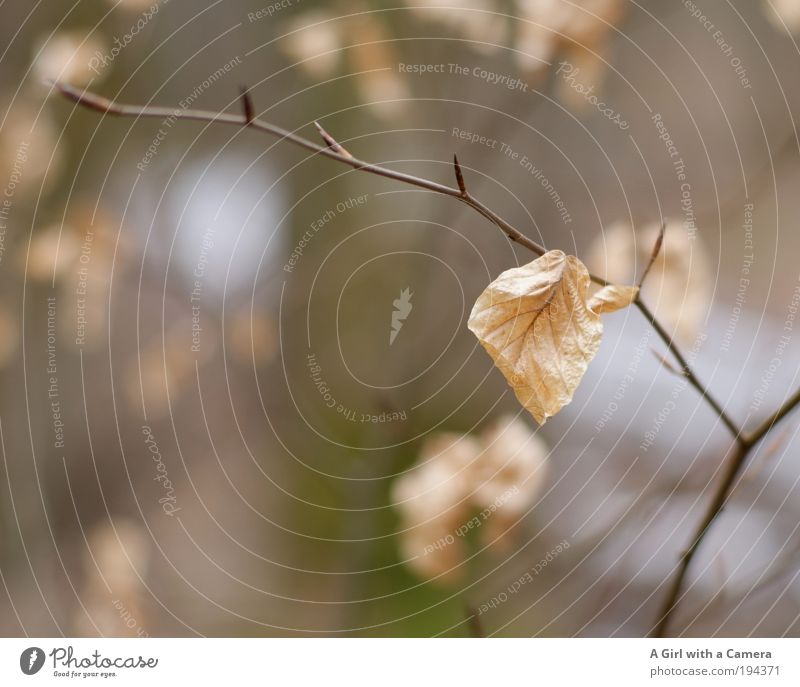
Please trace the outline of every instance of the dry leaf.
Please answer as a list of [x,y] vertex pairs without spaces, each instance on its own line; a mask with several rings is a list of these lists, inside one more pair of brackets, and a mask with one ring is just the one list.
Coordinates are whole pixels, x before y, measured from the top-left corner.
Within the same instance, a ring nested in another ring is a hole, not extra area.
[[602,325],[599,315],[590,309],[587,302],[590,280],[588,269],[575,257],[554,249],[525,266],[507,270],[488,286],[475,303],[468,325],[508,380],[521,404],[542,424],[569,403],[589,364],[598,351],[602,335]]
[[609,284],[598,291],[589,298],[588,304],[591,310],[598,314],[612,312],[622,309],[631,305],[637,297],[639,290],[639,286],[619,285]]

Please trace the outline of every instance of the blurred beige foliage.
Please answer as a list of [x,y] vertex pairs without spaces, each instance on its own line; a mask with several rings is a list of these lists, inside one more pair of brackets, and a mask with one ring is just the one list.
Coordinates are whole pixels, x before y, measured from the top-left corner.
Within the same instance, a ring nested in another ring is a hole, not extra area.
[[76,200],[75,207],[62,222],[51,223],[35,229],[29,241],[19,245],[16,256],[19,272],[28,279],[45,286],[50,283],[62,287],[62,298],[70,305],[60,310],[64,340],[72,340],[77,335],[75,317],[79,309],[83,317],[81,333],[87,350],[94,349],[101,345],[108,321],[108,300],[113,270],[119,276],[126,267],[130,247],[126,241],[118,236],[119,220],[111,213],[90,203]]
[[151,552],[150,538],[145,528],[131,520],[119,520],[95,525],[88,535],[88,546],[84,553],[83,569],[84,573],[81,597],[84,599],[83,608],[76,611],[74,625],[76,634],[90,636],[135,636],[145,634],[146,619],[143,598],[147,590],[145,584]]
[[341,55],[346,55],[350,72],[356,75],[355,83],[362,100],[370,105],[373,112],[382,118],[391,118],[404,112],[411,94],[405,81],[397,71],[398,56],[393,45],[393,37],[387,31],[379,16],[365,12],[358,14],[357,9],[367,10],[366,6],[350,4],[348,8],[349,17],[341,18],[322,10],[315,10],[305,13],[289,24],[288,31],[281,43],[281,47],[290,58],[298,62],[301,68],[313,79],[319,81],[331,78],[339,66]]
[[787,29],[793,33],[800,31],[800,3],[796,0],[763,0],[763,8],[766,16],[775,27],[781,30]]
[[20,334],[18,320],[17,316],[6,305],[0,305],[0,368],[7,366],[14,360],[19,348],[20,340]]
[[80,255],[80,242],[77,236],[77,231],[73,227],[54,223],[37,230],[32,237],[27,250],[21,250],[19,255],[21,271],[25,272],[28,278],[38,281],[58,280],[72,272],[76,266]]
[[313,79],[323,80],[331,77],[339,65],[339,52],[343,44],[337,18],[332,14],[319,9],[301,14],[287,26],[285,35],[280,44],[284,52],[292,59],[299,63],[301,68]]
[[350,35],[357,37],[352,46],[352,69],[359,74],[357,82],[359,92],[363,101],[371,105],[374,112],[385,119],[400,115],[406,110],[411,93],[405,81],[397,71],[398,56],[393,46],[392,37],[388,35],[382,23],[369,14],[362,14],[352,19]]
[[449,432],[435,434],[426,440],[421,449],[417,466],[396,481],[392,494],[392,501],[400,512],[402,522],[401,549],[408,565],[423,577],[451,581],[462,576],[465,551],[464,529],[477,529],[484,546],[503,539],[509,528],[525,515],[540,492],[546,478],[548,449],[542,440],[532,432],[528,425],[516,416],[505,416],[490,425],[477,437]]
[[156,5],[161,4],[160,0],[108,0],[109,4],[124,10],[131,12],[142,12]]
[[186,352],[192,350],[192,318],[184,317],[169,324],[163,337],[154,337],[144,343],[136,353],[136,360],[126,369],[124,387],[130,406],[136,408],[146,407],[148,415],[158,419],[173,413],[173,405],[186,393],[198,385],[197,370],[214,358],[218,351],[219,338],[217,329],[212,322],[203,322],[201,345],[189,356]]
[[263,313],[251,312],[250,307],[245,307],[235,312],[226,324],[226,344],[234,358],[244,364],[264,365],[274,360],[278,349],[278,335],[275,323],[272,318]]
[[[667,223],[662,247],[642,288],[642,296],[665,327],[683,343],[692,343],[707,314],[712,290],[712,270],[707,253],[698,237],[691,238],[679,220]],[[648,263],[660,231],[660,225],[653,223],[635,232],[627,223],[619,222],[613,224],[596,239],[589,252],[587,263],[594,273],[612,282],[631,282],[636,271]]]
[[52,36],[42,36],[35,49],[34,71],[41,81],[54,80],[64,81],[77,86],[85,86],[104,73],[97,74],[90,67],[90,61],[97,52],[105,52],[105,45],[100,39],[77,31],[62,31]]
[[0,132],[0,162],[5,170],[11,170],[11,178],[17,180],[12,188],[8,190],[15,195],[28,193],[37,188],[37,184],[47,173],[49,182],[56,179],[62,167],[63,153],[63,146],[59,144],[59,137],[50,112],[35,106],[24,95],[17,106],[9,112]]
[[[511,43],[515,62],[533,78],[542,77],[546,67],[561,57],[569,61],[572,66],[571,79],[589,89],[601,86],[606,70],[604,52],[615,27],[625,16],[627,5],[623,0],[585,0],[573,3],[562,0],[517,0],[511,15],[487,0],[444,0],[427,5],[411,0],[405,0],[410,13],[421,25],[434,26],[467,42],[469,48],[479,53],[494,53]],[[399,60],[398,46],[383,13],[370,11],[368,5],[352,2],[342,6],[341,17],[332,11],[314,8],[289,22],[280,44],[282,51],[315,81],[333,78],[345,60],[363,101],[371,104],[372,110],[379,117],[390,119],[405,113],[411,93],[408,83],[396,67]],[[563,80],[557,80],[556,88],[562,100],[574,109],[586,109],[588,100]]]
[[433,3],[430,8],[415,0],[405,0],[410,12],[422,22],[436,24],[472,42],[472,47],[479,52],[490,52],[502,45],[508,29],[507,17],[496,9],[496,5],[488,0],[442,0]]
[[602,52],[613,31],[614,26],[624,18],[628,3],[623,0],[584,0],[580,2],[566,2],[562,0],[517,0],[518,13],[522,21],[518,22],[517,47],[520,52],[518,60],[522,66],[535,70],[543,68],[555,59],[560,50],[572,61],[580,61],[583,68],[588,70],[590,60],[595,59],[592,53]]

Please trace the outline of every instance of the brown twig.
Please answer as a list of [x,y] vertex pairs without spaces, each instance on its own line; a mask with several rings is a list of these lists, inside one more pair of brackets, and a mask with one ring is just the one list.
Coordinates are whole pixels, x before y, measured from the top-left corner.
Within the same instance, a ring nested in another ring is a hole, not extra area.
[[795,393],[786,400],[779,408],[751,433],[748,437],[751,442],[755,443],[762,438],[778,423],[790,412],[800,404],[800,388]]
[[645,269],[639,282],[640,289],[641,288],[658,256],[662,247],[664,236],[666,229],[666,220],[663,220],[660,230],[655,243],[653,247],[649,261]]
[[656,625],[652,634],[656,637],[665,637],[672,617],[683,595],[681,594],[685,578],[692,560],[710,527],[723,510],[730,492],[741,469],[751,449],[751,445],[744,442],[736,445],[734,452],[726,467],[723,477],[689,546],[680,558],[677,572],[672,581]]
[[[212,111],[120,104],[89,91],[83,90],[61,82],[53,82],[53,86],[65,96],[83,107],[108,115],[141,118],[170,118],[247,126],[362,171],[398,181],[461,200],[492,222],[516,242],[540,256],[547,252],[545,248],[520,232],[501,217],[473,197],[464,198],[459,189],[412,175],[369,163],[312,142],[292,132],[258,119],[247,120],[246,116]],[[605,284],[604,279],[597,282]]]
[[697,377],[689,365],[686,359],[674,342],[671,335],[667,332],[647,306],[643,302],[638,295],[634,303],[658,334],[679,364],[681,373],[700,394],[707,403],[714,411],[731,433],[737,443],[742,442],[742,431]]
[[[690,382],[712,408],[734,437],[738,444],[742,435],[742,431],[699,380],[691,369],[683,355],[673,341],[672,337],[661,325],[641,299],[641,290],[634,303],[643,315],[650,323],[680,365],[680,370],[670,370],[687,378]],[[639,282],[640,290],[643,285],[662,248],[666,227],[666,221],[663,221],[658,235],[652,250],[649,261]],[[660,361],[666,366],[665,359]]]
[[[496,213],[468,193],[457,157],[454,162],[458,189],[429,180],[362,161],[354,157],[317,125],[328,147],[320,146],[292,132],[255,118],[249,94],[243,91],[244,115],[238,115],[210,111],[120,104],[88,91],[83,91],[67,84],[57,82],[52,85],[65,96],[79,105],[103,114],[140,118],[177,118],[250,127],[356,169],[411,185],[460,200],[494,224],[512,240],[540,256],[547,252],[545,248],[523,234]],[[680,366],[681,373],[698,392],[732,434],[735,447],[719,485],[693,538],[690,546],[683,555],[654,632],[655,636],[664,636],[681,595],[686,573],[708,530],[723,509],[737,478],[753,446],[800,403],[800,389],[750,434],[746,436],[696,376],[670,334],[665,330],[638,295],[634,303],[662,340]],[[647,276],[662,246],[664,230],[663,226],[640,284]],[[590,275],[592,280],[601,285],[607,285],[607,281],[595,275]]]
[[767,464],[773,459],[787,439],[793,427],[790,425],[784,428],[762,451],[757,460],[752,463],[747,475],[743,476],[737,488],[740,488],[742,484],[752,482],[764,469]]

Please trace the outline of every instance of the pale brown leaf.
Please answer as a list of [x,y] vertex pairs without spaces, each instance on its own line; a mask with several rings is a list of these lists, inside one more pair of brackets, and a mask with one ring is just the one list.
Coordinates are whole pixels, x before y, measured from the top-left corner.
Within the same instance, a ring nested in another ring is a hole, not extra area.
[[599,315],[590,309],[587,302],[590,280],[588,269],[576,258],[555,249],[526,265],[505,271],[485,289],[474,305],[468,325],[509,382],[521,404],[542,424],[569,403],[589,364],[598,351],[602,335],[602,326]]
[[589,298],[588,302],[589,308],[598,314],[612,312],[622,309],[631,305],[637,297],[639,290],[639,286],[621,285],[609,284],[598,291]]

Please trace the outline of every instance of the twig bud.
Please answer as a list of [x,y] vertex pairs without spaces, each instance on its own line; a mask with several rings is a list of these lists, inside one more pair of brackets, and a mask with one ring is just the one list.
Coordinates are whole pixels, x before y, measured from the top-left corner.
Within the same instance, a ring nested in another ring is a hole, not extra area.
[[454,154],[453,158],[454,162],[454,166],[455,174],[458,186],[461,193],[465,198],[468,194],[462,172],[460,164],[458,160],[457,155]]
[[252,99],[247,88],[243,86],[240,89],[243,111],[246,123],[251,124],[254,118],[254,109]]
[[338,143],[316,120],[314,123],[325,143],[335,152],[346,157],[351,158],[353,157],[351,153]]

